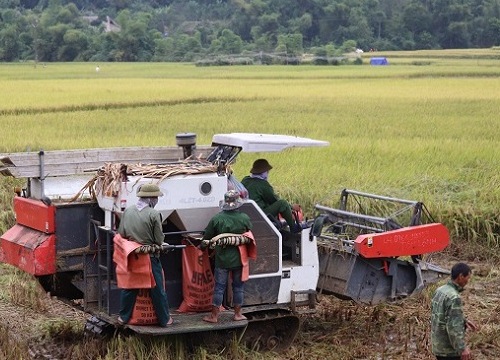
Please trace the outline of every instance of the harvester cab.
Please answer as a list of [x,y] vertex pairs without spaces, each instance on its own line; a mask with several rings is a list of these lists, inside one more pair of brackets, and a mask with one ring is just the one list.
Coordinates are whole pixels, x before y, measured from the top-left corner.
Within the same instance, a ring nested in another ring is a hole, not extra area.
[[[315,311],[317,291],[368,304],[394,300],[418,292],[427,282],[438,278],[446,272],[423,261],[422,254],[443,249],[448,241],[446,228],[439,224],[424,224],[424,207],[420,202],[402,202],[413,213],[410,221],[400,219],[401,209],[380,215],[374,206],[351,207],[351,199],[363,198],[399,204],[403,201],[345,190],[338,208],[330,204],[316,205],[317,218],[299,234],[279,230],[254,201],[247,199],[240,209],[250,216],[258,250],[257,260],[250,263],[250,275],[245,287],[243,311],[248,320],[232,321],[232,297],[229,291],[225,298],[225,308],[217,325],[201,321],[207,310],[206,292],[211,290],[211,274],[188,273],[190,257],[196,241],[213,215],[220,211],[219,203],[230,186],[231,166],[240,152],[273,152],[295,147],[327,146],[328,142],[292,136],[239,133],[214,135],[211,146],[196,147],[196,135],[191,133],[177,134],[177,147],[95,149],[1,154],[0,174],[26,179],[26,187],[13,198],[16,224],[0,237],[0,261],[13,265],[35,276],[45,289],[90,314],[85,330],[94,333],[102,333],[119,326],[117,322],[120,290],[117,286],[114,237],[122,211],[137,202],[136,189],[143,184],[156,183],[164,194],[155,207],[162,215],[166,245],[161,257],[171,314],[179,321],[176,326],[164,328],[153,325],[154,311],[146,296],[136,306],[137,322],[125,325],[124,330],[146,335],[188,334],[231,330],[254,348],[280,350],[290,345],[299,329],[299,315]],[[405,261],[401,256],[414,257]]]

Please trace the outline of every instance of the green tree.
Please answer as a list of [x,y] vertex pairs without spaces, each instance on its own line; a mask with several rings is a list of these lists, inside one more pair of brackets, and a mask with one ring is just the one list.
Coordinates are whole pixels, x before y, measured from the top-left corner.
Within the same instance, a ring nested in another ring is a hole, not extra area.
[[259,25],[262,32],[265,33],[269,34],[276,33],[279,27],[279,24],[278,19],[280,15],[276,13],[272,13],[268,14],[265,14],[261,16],[258,22]]
[[11,62],[16,60],[19,58],[21,45],[20,45],[17,27],[13,25],[9,25],[0,30],[0,61],[4,61]]
[[357,47],[356,41],[351,39],[352,40],[348,40],[344,41],[341,47],[341,49],[343,53],[347,53],[355,51]]
[[402,15],[403,21],[405,28],[412,32],[414,35],[422,33],[424,31],[429,31],[432,19],[432,16],[426,8],[419,2],[413,2],[404,8]]
[[3,24],[8,24],[15,25],[19,17],[19,12],[15,10],[7,8],[4,8],[6,9],[0,11],[0,24],[5,25]]
[[420,49],[434,49],[438,47],[438,46],[432,34],[426,31],[424,31],[415,36],[415,48]]
[[325,43],[330,42],[341,43],[347,35],[345,31],[349,25],[350,5],[336,2],[325,7],[325,16],[319,20],[319,32],[318,34],[321,41]]
[[73,24],[74,27],[81,25],[81,17],[79,12],[75,5],[72,3],[60,8],[55,17],[55,23]]
[[[500,0],[307,0],[301,1],[279,0],[51,0],[0,0],[0,61],[13,61],[17,59],[33,59],[43,61],[64,61],[93,59],[99,61],[146,61],[153,59],[157,61],[183,61],[197,58],[201,54],[210,50],[220,53],[239,53],[242,49],[269,52],[300,48],[289,36],[300,34],[302,49],[310,47],[323,47],[330,44],[337,49],[348,40],[354,40],[362,49],[375,47],[380,50],[480,47],[500,45]],[[121,26],[120,32],[106,33],[100,24],[107,15],[113,17]],[[83,17],[98,15],[98,20],[90,22]]]
[[63,37],[63,45],[59,48],[58,61],[65,61],[84,60],[83,55],[86,51],[88,46],[88,42],[87,37],[83,31],[74,29],[69,29],[71,30],[66,31]]
[[201,55],[202,50],[199,33],[198,33],[193,36],[189,36],[185,34],[182,34],[166,38],[157,38],[155,41],[155,50],[153,58],[154,61],[194,61]]
[[110,52],[110,60],[115,61],[149,61],[153,56],[155,46],[153,33],[148,32],[148,23],[150,18],[149,14],[142,13],[133,15],[129,10],[122,10],[117,16],[116,21],[120,26],[120,30],[115,32],[106,33],[106,46],[111,47]]
[[451,22],[448,27],[445,38],[445,43],[446,47],[451,48],[468,48],[470,44],[469,45],[470,36],[468,31],[467,22]]
[[67,31],[72,28],[68,25],[59,23],[42,29],[40,37],[40,47],[39,51],[40,61],[65,61],[58,57],[61,55],[59,49],[64,46],[64,36]]
[[214,54],[240,54],[243,48],[243,42],[241,38],[228,29],[224,29],[218,38],[212,41],[210,48],[210,52]]
[[311,14],[307,13],[305,13],[300,17],[289,20],[288,25],[289,31],[292,33],[298,33],[302,34],[307,33],[308,30],[312,27],[313,23],[313,18]]
[[481,1],[481,2],[472,8],[472,12],[473,18],[470,22],[469,28],[471,44],[480,47],[490,47],[496,45],[500,45],[500,1],[488,1],[485,3]]
[[377,39],[380,39],[382,34],[382,29],[383,25],[386,20],[386,16],[384,12],[380,10],[379,10],[375,12],[373,18],[377,25],[376,35]]
[[278,35],[278,44],[276,48],[276,52],[281,53],[285,53],[289,56],[298,56],[303,54],[303,39],[302,34],[299,33],[295,34]]
[[20,6],[20,1],[18,0],[0,0],[0,9],[14,9]]
[[345,41],[349,39],[356,39],[357,46],[364,48],[368,48],[373,41],[374,41],[373,34],[368,23],[367,17],[363,15],[360,9],[356,9],[351,12],[349,19],[350,19],[350,25],[347,30],[346,38],[341,40]]
[[274,39],[271,38],[271,35],[265,34],[264,34],[257,37],[256,38],[254,34],[254,48],[256,51],[271,52],[273,51],[275,47],[275,43]]

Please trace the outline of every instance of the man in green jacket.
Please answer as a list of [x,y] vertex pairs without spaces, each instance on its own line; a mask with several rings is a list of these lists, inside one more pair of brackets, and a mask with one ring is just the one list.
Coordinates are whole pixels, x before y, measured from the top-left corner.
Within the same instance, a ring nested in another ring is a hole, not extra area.
[[301,227],[293,220],[291,205],[285,200],[280,198],[276,195],[272,186],[268,181],[269,171],[273,168],[266,159],[257,159],[253,164],[250,174],[242,179],[242,183],[248,191],[249,198],[255,201],[264,212],[273,216],[276,217],[280,214],[286,222],[291,232],[301,232]]
[[468,282],[471,276],[471,269],[466,263],[458,263],[451,268],[451,280],[446,284],[438,288],[433,297],[431,305],[431,333],[432,351],[437,360],[467,360],[471,359],[471,354],[470,350],[465,343],[465,335],[466,327],[476,331],[476,325],[464,318],[460,294]]
[[[118,232],[122,237],[144,245],[155,245],[159,247],[164,243],[161,214],[154,208],[158,202],[158,197],[163,195],[158,186],[154,184],[143,184],[138,188],[137,195],[139,198],[136,204],[129,207],[124,211],[120,221]],[[165,327],[173,323],[173,319],[169,313],[169,306],[164,286],[163,270],[158,253],[150,256],[152,271],[156,285],[154,288],[150,289],[150,294],[160,327]],[[125,324],[130,320],[136,300],[138,289],[122,289],[120,298],[121,304],[118,321],[120,323]]]
[[[211,314],[202,318],[206,322],[217,323],[220,308],[222,304],[224,293],[227,287],[228,275],[232,274],[233,305],[234,303],[234,320],[239,321],[247,319],[242,313],[242,309],[244,293],[244,282],[242,279],[242,274],[243,266],[238,246],[228,245],[215,245],[215,262],[214,277],[215,281]],[[225,193],[224,200],[221,206],[222,211],[212,217],[205,229],[201,248],[208,247],[209,240],[221,234],[242,234],[250,230],[252,226],[249,216],[238,209],[243,203],[238,192],[231,190]]]

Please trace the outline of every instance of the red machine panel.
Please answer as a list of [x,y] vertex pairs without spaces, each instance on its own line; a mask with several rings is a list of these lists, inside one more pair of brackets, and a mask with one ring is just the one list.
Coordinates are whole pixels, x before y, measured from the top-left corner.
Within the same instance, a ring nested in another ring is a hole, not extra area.
[[31,274],[36,276],[53,274],[56,273],[56,259],[55,234],[51,235],[19,225],[15,225],[0,237],[0,262],[11,264]]
[[55,207],[46,205],[42,202],[38,200],[35,200],[22,197],[14,197],[14,209],[16,216],[16,221],[17,223],[48,234],[55,232]]
[[361,235],[357,237],[354,243],[354,247],[359,254],[366,258],[391,257],[418,255],[443,250],[449,244],[449,233],[447,228],[443,225],[439,223],[408,227],[396,230],[380,233]]

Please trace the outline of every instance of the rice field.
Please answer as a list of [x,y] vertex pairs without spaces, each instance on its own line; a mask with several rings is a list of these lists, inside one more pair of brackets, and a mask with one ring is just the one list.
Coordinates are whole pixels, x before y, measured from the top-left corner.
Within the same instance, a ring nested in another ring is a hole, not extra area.
[[[196,67],[191,64],[139,63],[99,63],[101,71],[96,73],[94,63],[4,64],[0,65],[0,91],[4,96],[0,106],[0,123],[3,130],[0,152],[127,146],[175,145],[175,133],[190,131],[198,135],[198,144],[209,144],[214,133],[233,132],[278,133],[316,138],[331,142],[328,148],[298,149],[276,154],[243,154],[234,168],[237,175],[243,177],[256,157],[266,156],[275,167],[270,179],[282,196],[302,204],[309,216],[313,216],[313,204],[328,197],[336,201],[338,192],[345,187],[371,192],[424,201],[437,219],[450,227],[455,242],[466,241],[490,249],[500,249],[498,206],[500,198],[500,122],[498,118],[500,103],[500,50],[442,51],[384,54],[389,60],[390,66],[369,66],[369,54],[364,54],[364,66],[268,66]],[[429,61],[427,66],[414,65],[415,61]]]
[[[274,167],[270,179],[279,194],[291,202],[300,203],[308,216],[314,216],[314,203],[337,202],[341,189],[347,188],[424,202],[436,220],[445,223],[451,231],[453,243],[448,253],[463,260],[485,260],[497,263],[500,258],[500,218],[498,208],[500,201],[500,48],[470,51],[437,51],[375,54],[388,57],[390,66],[368,66],[370,54],[363,54],[364,65],[326,66],[242,66],[202,68],[189,64],[141,63],[100,63],[100,73],[91,63],[0,64],[0,123],[2,131],[0,153],[26,151],[104,147],[174,145],[177,132],[195,132],[199,145],[208,145],[214,133],[239,132],[275,133],[308,137],[329,141],[330,147],[292,150],[271,154],[241,154],[233,169],[239,178],[245,176],[256,158],[265,156]],[[297,344],[281,358],[314,359],[331,357],[337,359],[429,359],[427,330],[429,295],[425,294],[402,305],[386,305],[374,308],[361,307],[338,300],[325,299],[318,317],[305,319]],[[15,179],[0,177],[0,232],[5,231],[14,221],[10,206]],[[135,344],[126,349],[124,339],[116,339],[108,348],[108,358],[131,358],[131,353],[147,353],[152,358],[166,349]],[[489,347],[482,354],[498,356],[498,326],[485,322],[484,332],[471,339],[477,351],[485,342]],[[499,273],[489,272],[498,275],[487,279],[492,286],[476,285],[468,304],[477,304],[479,294],[495,287]],[[234,348],[233,358],[274,358]],[[88,344],[74,349],[75,358],[85,358],[93,346]],[[200,349],[198,359],[217,359],[223,357]],[[355,329],[369,329],[372,336],[369,341],[356,335]],[[496,313],[494,303],[480,303],[482,310]]]

